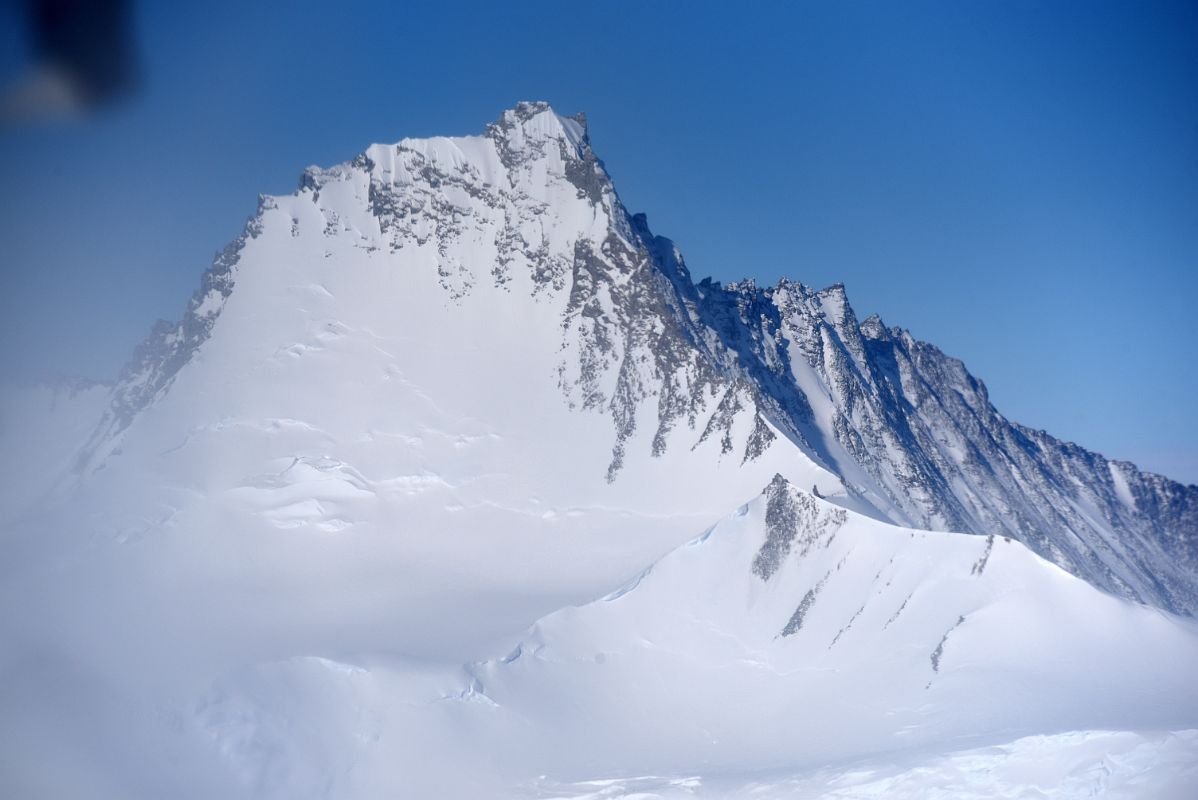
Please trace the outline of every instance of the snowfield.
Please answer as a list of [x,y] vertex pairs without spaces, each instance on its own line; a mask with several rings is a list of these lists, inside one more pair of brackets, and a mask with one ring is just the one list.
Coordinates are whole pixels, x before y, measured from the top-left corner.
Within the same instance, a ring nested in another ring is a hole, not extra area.
[[562,786],[538,785],[539,797],[556,800],[654,800],[761,798],[784,800],[863,800],[882,797],[891,800],[992,800],[996,798],[1047,798],[1063,800],[1080,797],[1190,799],[1198,772],[1198,732],[1188,731],[1176,734],[1139,734],[1090,731],[1024,738],[1005,745],[955,752],[913,765],[909,762],[861,764],[842,772],[824,771],[789,777],[762,775],[750,780],[742,776],[706,778],[663,778],[648,776],[625,779],[593,780]]
[[877,321],[856,322],[840,287],[817,293],[793,283],[770,291],[692,283],[676,248],[622,208],[580,118],[561,117],[543,104],[520,104],[480,136],[374,145],[349,164],[307,171],[294,195],[264,198],[244,234],[216,259],[180,323],[158,326],[114,385],[37,388],[4,398],[0,587],[0,791],[5,797],[178,798],[1185,797],[1198,782],[1198,632],[1189,488],[1023,430],[999,417],[963,366]]

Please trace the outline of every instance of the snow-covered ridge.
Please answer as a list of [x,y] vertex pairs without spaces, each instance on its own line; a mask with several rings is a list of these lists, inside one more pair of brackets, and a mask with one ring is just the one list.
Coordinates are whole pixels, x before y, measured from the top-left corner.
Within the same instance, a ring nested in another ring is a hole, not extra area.
[[[1191,622],[1102,594],[1011,540],[902,529],[848,512],[775,477],[762,493],[699,537],[674,549],[621,588],[584,605],[563,608],[537,621],[504,655],[436,676],[380,661],[270,663],[224,677],[204,704],[201,719],[236,768],[267,797],[302,794],[307,772],[264,771],[257,748],[269,748],[288,764],[327,764],[334,796],[387,785],[397,771],[416,781],[439,781],[444,795],[587,797],[725,796],[739,796],[777,780],[768,796],[816,797],[842,783],[882,781],[887,765],[923,765],[923,780],[960,792],[1010,782],[1012,790],[1068,791],[1083,775],[1012,772],[1000,780],[962,786],[962,776],[930,769],[929,754],[999,745],[1038,733],[1041,758],[1052,759],[1057,735],[1070,731],[1187,729],[1198,716],[1198,702],[1190,689],[1198,658],[1198,636]],[[1137,756],[1133,773],[1152,772],[1162,787],[1182,786],[1184,754],[1195,752],[1191,735],[1179,751],[1156,734]],[[1072,769],[1101,769],[1101,754],[1079,750]],[[1063,735],[1061,743],[1098,737],[1109,747],[1136,734]],[[341,701],[294,702],[316,686]],[[338,702],[373,710],[368,721],[338,712]],[[343,745],[368,729],[372,745],[353,752]],[[461,752],[487,754],[448,771]],[[292,731],[324,730],[322,740],[309,742]],[[490,764],[501,765],[499,785],[489,783]],[[909,774],[897,784],[913,792],[917,775]],[[408,752],[416,739],[430,756]],[[861,763],[883,764],[876,775]]]
[[705,302],[741,324],[756,331],[750,356],[797,384],[814,411],[810,439],[833,471],[871,497],[890,519],[924,528],[1003,534],[1019,539],[1043,556],[1100,587],[1138,600],[1191,614],[1198,606],[1198,488],[1170,481],[1006,420],[991,404],[984,384],[969,373],[963,363],[902,329],[888,327],[875,315],[859,323],[840,284],[820,291],[784,279],[775,287],[699,285]]
[[[539,622],[511,655],[475,670],[477,689],[508,714],[531,716],[566,741],[557,746],[598,775],[628,773],[639,748],[663,750],[676,775],[750,763],[763,767],[800,761],[813,766],[854,754],[923,747],[931,736],[970,735],[990,726],[1016,735],[1103,726],[1116,715],[1145,728],[1175,725],[1198,710],[1174,705],[1188,690],[1198,651],[1192,628],[1153,611],[1106,598],[1004,537],[973,537],[899,529],[861,517],[797,490],[779,476],[754,500],[699,538],[664,557],[626,590],[578,609],[565,609]],[[635,729],[606,739],[595,719],[622,714],[603,709],[617,695],[623,708],[637,709]],[[1152,662],[1159,668],[1147,685],[1125,680]],[[552,708],[571,707],[570,720],[548,719]],[[731,695],[736,701],[709,705],[695,700]]]

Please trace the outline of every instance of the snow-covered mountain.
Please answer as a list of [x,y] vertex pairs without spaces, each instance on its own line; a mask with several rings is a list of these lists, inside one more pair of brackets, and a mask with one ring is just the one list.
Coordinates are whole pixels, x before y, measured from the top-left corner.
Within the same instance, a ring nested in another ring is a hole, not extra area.
[[[544,103],[525,103],[506,113],[482,137],[401,142],[393,146],[375,145],[352,162],[328,169],[309,168],[294,196],[265,198],[243,234],[217,257],[180,323],[160,323],[126,369],[87,457],[97,466],[140,411],[161,397],[206,341],[236,286],[246,313],[264,314],[281,278],[259,260],[330,261],[309,271],[299,312],[308,321],[323,314],[345,325],[344,297],[328,294],[327,280],[364,282],[351,263],[417,274],[387,277],[405,296],[388,298],[396,312],[415,300],[441,310],[419,330],[428,335],[447,326],[488,339],[527,313],[543,318],[520,329],[500,358],[525,360],[533,339],[556,346],[555,379],[569,406],[610,418],[605,478],[617,484],[629,450],[655,457],[717,439],[723,459],[752,462],[775,443],[798,463],[815,462],[841,481],[831,494],[848,507],[921,528],[1012,536],[1051,561],[1108,591],[1186,614],[1198,609],[1198,487],[1188,487],[1009,422],[991,406],[984,386],[958,361],[873,316],[859,323],[840,284],[818,292],[788,280],[763,290],[750,281],[725,287],[706,281],[695,286],[674,243],[650,233],[644,216],[627,213],[588,141],[584,117],[560,117]],[[273,329],[254,336],[283,346]],[[494,325],[470,326],[499,312]]]
[[[218,256],[179,323],[159,323],[114,385],[34,397],[20,409],[59,404],[43,426],[7,425],[5,431],[58,431],[36,470],[39,437],[5,435],[12,501],[1,535],[2,750],[12,756],[0,781],[34,795],[279,797],[585,795],[584,780],[659,775],[661,792],[687,793],[690,773],[775,775],[801,782],[821,765],[904,756],[898,764],[1041,733],[1131,731],[1138,753],[1193,753],[1198,736],[1161,740],[1159,731],[1198,728],[1189,677],[1198,665],[1198,632],[1183,615],[1198,609],[1198,492],[1005,421],[959,362],[874,318],[858,322],[841,288],[695,284],[677,248],[624,208],[588,139],[584,117],[562,117],[543,103],[521,103],[477,136],[377,144],[342,166],[308,169],[293,195],[263,197],[242,235]],[[738,507],[699,544],[683,544]],[[638,585],[610,594],[654,563]]]

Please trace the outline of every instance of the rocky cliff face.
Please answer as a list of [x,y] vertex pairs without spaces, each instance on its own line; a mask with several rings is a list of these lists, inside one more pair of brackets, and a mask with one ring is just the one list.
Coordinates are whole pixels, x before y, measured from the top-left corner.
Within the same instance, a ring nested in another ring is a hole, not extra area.
[[876,315],[859,323],[840,285],[818,291],[784,280],[772,289],[743,284],[724,287],[708,283],[699,287],[709,306],[736,310],[736,321],[754,333],[741,335],[759,361],[786,375],[813,408],[820,455],[852,487],[870,498],[893,519],[924,528],[1008,535],[1021,541],[1049,560],[1109,591],[1188,614],[1196,608],[1195,578],[1198,555],[1195,522],[1198,487],[1187,487],[1008,421],[990,403],[985,386],[958,361],[899,328],[887,327]]
[[[111,408],[83,455],[87,470],[100,467],[138,416],[171,390],[173,381],[203,350],[241,279],[241,254],[265,229],[278,240],[260,261],[321,256],[332,265],[385,263],[435,276],[445,325],[454,326],[472,301],[503,308],[511,319],[552,311],[557,327],[534,334],[555,338],[558,356],[554,375],[563,403],[582,414],[604,414],[611,427],[604,479],[618,484],[629,456],[654,460],[677,450],[747,465],[778,449],[828,470],[831,501],[904,525],[1014,537],[1062,567],[1108,591],[1186,614],[1198,609],[1198,487],[1187,487],[1009,422],[991,406],[984,386],[958,361],[873,317],[859,322],[840,285],[819,291],[786,280],[774,287],[694,283],[677,248],[624,209],[588,138],[584,117],[560,117],[544,103],[524,103],[506,112],[479,137],[417,140],[374,146],[346,165],[306,171],[295,195],[264,199],[243,235],[218,257],[180,323],[160,325],[137,352],[112,394]],[[504,352],[498,358],[521,359],[520,352]]]

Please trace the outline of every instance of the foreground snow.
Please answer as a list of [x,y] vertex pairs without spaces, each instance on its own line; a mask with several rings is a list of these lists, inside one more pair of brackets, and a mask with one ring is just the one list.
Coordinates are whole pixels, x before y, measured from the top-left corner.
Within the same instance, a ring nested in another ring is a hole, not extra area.
[[1006,744],[953,752],[920,761],[916,754],[902,760],[854,765],[846,770],[827,769],[808,774],[784,777],[775,775],[662,778],[653,776],[590,780],[567,785],[539,782],[530,796],[550,800],[714,800],[738,798],[770,798],[774,800],[865,800],[876,797],[891,800],[993,800],[997,798],[1028,798],[1070,800],[1081,797],[1099,797],[1115,800],[1150,798],[1157,800],[1189,800],[1198,781],[1198,730],[1175,733],[1144,733],[1089,731],[1022,738]]

